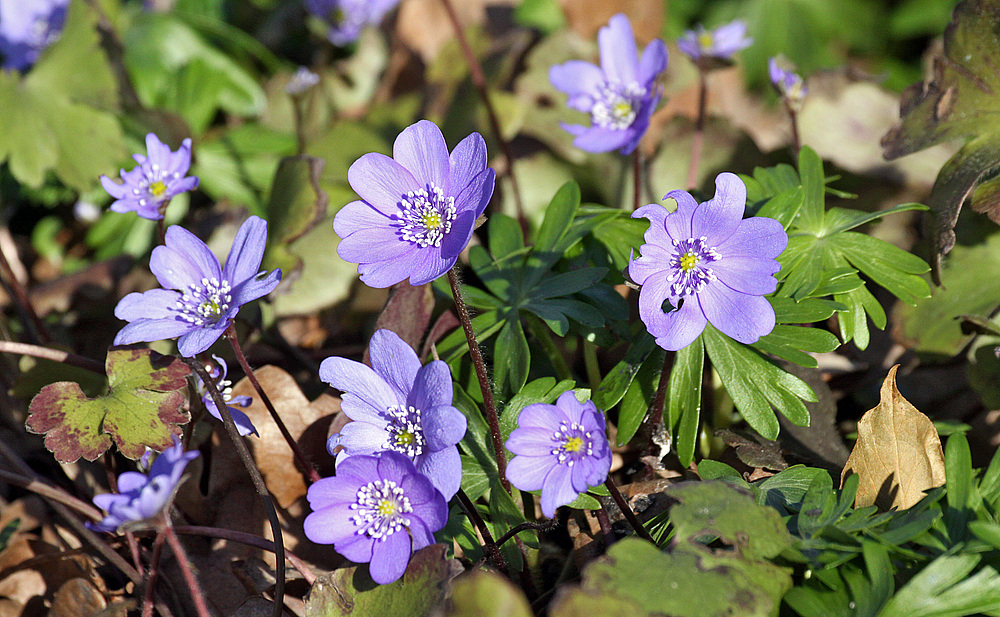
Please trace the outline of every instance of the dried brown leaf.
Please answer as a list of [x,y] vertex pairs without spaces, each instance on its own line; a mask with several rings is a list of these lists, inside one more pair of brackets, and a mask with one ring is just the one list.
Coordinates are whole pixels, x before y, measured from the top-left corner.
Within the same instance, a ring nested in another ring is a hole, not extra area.
[[67,581],[56,591],[51,609],[49,613],[49,617],[88,617],[101,611],[107,607],[106,599],[100,592],[93,583],[83,578],[74,578]]
[[858,424],[858,439],[841,475],[841,486],[848,475],[854,473],[861,476],[854,507],[863,507],[875,504],[882,510],[910,508],[923,497],[925,491],[945,484],[945,468],[943,451],[937,431],[930,419],[918,410],[901,395],[896,386],[897,364],[889,372],[881,388],[881,400],[878,406],[865,413]]

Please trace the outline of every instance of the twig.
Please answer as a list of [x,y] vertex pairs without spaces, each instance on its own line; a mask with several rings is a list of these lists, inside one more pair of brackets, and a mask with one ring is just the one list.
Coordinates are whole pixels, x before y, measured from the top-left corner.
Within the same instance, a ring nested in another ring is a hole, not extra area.
[[220,412],[226,429],[250,477],[266,511],[274,540],[276,569],[275,597],[272,617],[281,617],[285,582],[285,553],[281,528],[271,496],[250,453],[233,420],[231,413],[216,384],[202,364],[194,359],[185,359],[191,368],[202,381]]
[[103,364],[95,360],[68,352],[32,344],[8,341],[0,341],[0,352],[24,355],[63,363],[90,371],[105,376],[105,368]]
[[626,519],[635,531],[638,536],[654,544],[655,542],[649,533],[638,519],[613,482],[609,478],[604,483],[610,493],[612,498]]
[[234,325],[231,322],[225,331],[225,335],[234,350],[236,357],[247,377],[278,427],[284,439],[292,451],[295,458],[308,476],[311,483],[319,481],[321,477],[313,465],[309,462],[304,453],[290,433],[267,395],[261,386],[241,349]]
[[212,617],[205,601],[187,554],[173,529],[168,517],[164,515],[163,535],[173,551],[193,600],[199,617]]
[[483,101],[490,122],[491,128],[500,146],[507,164],[507,171],[511,184],[518,220],[523,230],[527,230],[527,220],[524,210],[518,183],[515,175],[513,158],[509,145],[502,134],[497,114],[489,97],[486,80],[484,72],[469,43],[453,6],[450,0],[441,0],[455,32],[456,38],[463,54],[469,66],[472,83]]
[[488,528],[476,509],[473,503],[461,488],[457,493],[460,503],[470,519],[480,532],[483,538],[487,553],[490,557],[496,567],[509,576],[509,572],[508,567],[501,553]]
[[460,284],[458,280],[458,264],[448,272],[448,277],[455,303],[457,312],[465,334],[483,397],[484,405],[497,461],[499,479],[504,489],[510,494],[512,488],[506,477],[506,456],[495,403],[484,360],[473,329],[469,312],[461,293]]
[[702,154],[707,103],[707,79],[705,70],[699,69],[699,84],[697,113],[694,130],[692,137],[691,155],[687,183],[687,188],[691,190],[697,188],[700,163],[700,159]]
[[100,521],[103,517],[100,511],[95,507],[79,499],[60,488],[49,484],[38,479],[24,476],[16,473],[0,469],[0,479],[10,484],[15,485],[51,500],[65,505],[95,521]]

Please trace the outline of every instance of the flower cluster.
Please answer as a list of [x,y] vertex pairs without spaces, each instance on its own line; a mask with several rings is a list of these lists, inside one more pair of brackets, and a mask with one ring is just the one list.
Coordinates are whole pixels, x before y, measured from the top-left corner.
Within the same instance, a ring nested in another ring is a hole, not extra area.
[[605,481],[610,470],[612,455],[607,436],[604,416],[592,401],[580,402],[572,390],[561,394],[555,405],[539,403],[529,405],[522,410],[518,418],[518,428],[512,431],[505,445],[515,456],[507,466],[507,476],[511,483],[520,490],[529,491],[541,490],[541,510],[546,517],[553,517],[557,507],[570,503],[586,490]]
[[679,351],[693,342],[709,323],[735,340],[748,344],[771,332],[775,324],[775,311],[763,296],[775,291],[777,284],[774,274],[781,268],[776,259],[788,244],[788,237],[779,221],[764,217],[743,218],[746,202],[746,188],[739,176],[726,172],[716,178],[715,199],[698,204],[687,191],[675,190],[664,196],[677,201],[677,209],[672,214],[658,204],[647,205],[635,211],[632,217],[646,217],[650,222],[639,257],[629,262],[629,277],[640,286],[639,315],[662,349]]
[[414,463],[416,471],[428,477],[433,485],[449,500],[458,491],[462,473],[457,444],[465,434],[467,425],[466,417],[451,404],[453,395],[451,373],[446,363],[436,360],[422,366],[414,350],[392,331],[383,329],[374,332],[369,345],[371,366],[339,357],[328,358],[322,362],[319,372],[321,379],[343,393],[341,406],[344,413],[353,420],[329,440],[328,447],[332,455],[339,446],[337,457],[338,465],[352,456],[391,451],[404,455]]
[[192,190],[198,186],[199,180],[197,176],[186,176],[191,164],[191,139],[184,139],[179,149],[175,153],[154,134],[150,133],[146,135],[147,155],[134,154],[133,158],[139,165],[130,171],[121,170],[120,174],[123,184],[118,184],[106,176],[101,176],[100,181],[105,189],[115,200],[110,207],[112,211],[123,213],[134,211],[141,217],[153,220],[163,219],[166,204],[175,196],[181,193]]
[[69,0],[0,0],[0,53],[3,57],[3,68],[21,71],[28,69],[36,62],[42,52],[59,38],[65,25]]
[[120,474],[117,482],[119,494],[102,494],[94,496],[93,503],[108,513],[99,523],[87,523],[92,530],[114,532],[125,523],[143,521],[156,515],[169,503],[176,488],[180,482],[187,464],[199,455],[197,451],[185,452],[181,443],[175,435],[174,445],[168,448],[155,459],[148,474],[130,471]]
[[562,124],[563,128],[575,136],[574,145],[589,152],[606,152],[618,149],[624,154],[630,154],[638,145],[649,124],[649,120],[661,96],[661,89],[655,82],[667,65],[667,50],[663,41],[656,39],[647,46],[640,56],[630,21],[624,14],[617,14],[598,33],[601,66],[577,60],[551,67],[549,75],[551,83],[559,90],[569,95],[567,106],[590,114],[591,126]]
[[203,241],[179,226],[171,226],[165,233],[165,245],[154,248],[150,261],[150,269],[164,288],[126,295],[115,308],[115,317],[130,322],[116,336],[114,345],[154,341],[179,337],[178,350],[183,357],[192,357],[208,349],[223,333],[242,305],[268,294],[279,284],[281,276],[281,269],[259,274],[266,244],[267,222],[252,215],[239,229],[223,269],[216,257]]
[[[227,379],[228,366],[224,359],[214,355],[215,365],[206,366],[206,370],[222,396],[225,402],[240,435],[253,434],[259,436],[258,432],[247,415],[231,405],[236,405],[245,408],[251,404],[252,398],[244,395],[232,396],[232,382]],[[222,415],[213,397],[208,391],[206,384],[198,376],[197,381],[197,389],[201,397],[202,402],[209,414],[222,422]]]
[[345,46],[357,40],[364,27],[378,24],[388,12],[398,4],[400,0],[305,0],[305,5],[308,12],[330,25],[327,36],[331,43],[338,46]]
[[428,478],[418,472],[409,458],[395,451],[387,451],[378,456],[363,455],[350,457],[338,464],[336,476],[322,479],[309,487],[307,496],[312,512],[304,520],[304,532],[309,539],[319,544],[333,544],[336,551],[346,558],[357,563],[370,563],[370,575],[375,582],[386,585],[402,577],[412,552],[436,542],[432,534],[445,525],[448,514],[447,502]]
[[769,58],[769,74],[771,82],[777,91],[793,110],[799,110],[807,94],[808,90],[802,77],[791,70],[782,68],[781,63],[778,58]]
[[695,30],[686,31],[677,42],[679,50],[693,61],[699,68],[706,70],[731,63],[733,56],[738,52],[752,45],[753,39],[747,36],[747,26],[745,21],[735,20],[714,30],[707,30],[699,24]]
[[422,120],[403,130],[394,142],[392,158],[376,153],[365,154],[348,169],[348,181],[361,199],[345,205],[334,218],[334,230],[342,239],[336,251],[345,261],[358,263],[361,281],[372,287],[387,287],[407,279],[415,286],[433,281],[451,268],[471,238],[476,220],[484,211],[493,193],[496,172],[487,167],[486,145],[480,134],[474,132],[458,144],[450,154],[440,129],[431,122]]

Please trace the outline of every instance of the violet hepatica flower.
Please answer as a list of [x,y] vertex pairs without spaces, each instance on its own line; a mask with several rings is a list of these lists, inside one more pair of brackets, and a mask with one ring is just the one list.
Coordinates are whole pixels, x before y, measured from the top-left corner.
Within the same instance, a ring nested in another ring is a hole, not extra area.
[[691,59],[700,68],[707,69],[729,64],[736,53],[748,47],[753,43],[753,39],[747,36],[747,24],[741,20],[735,20],[714,30],[706,30],[702,25],[698,25],[696,29],[687,31],[681,36],[677,43],[680,51]]
[[370,577],[379,584],[392,583],[402,576],[412,553],[435,542],[432,534],[443,527],[447,521],[448,509],[445,499],[429,480],[418,472],[408,457],[388,450],[377,456],[353,456],[338,465],[336,476],[322,479],[308,488],[307,498],[313,511],[304,520],[304,532],[311,541],[321,544],[332,544],[338,553],[356,563],[370,563]]
[[31,67],[38,59],[42,52],[59,38],[65,25],[69,0],[0,0],[0,53],[3,57],[3,68],[23,71]]
[[153,220],[163,219],[163,206],[172,198],[181,193],[192,190],[198,186],[199,180],[197,176],[186,176],[191,164],[191,139],[184,139],[179,149],[175,153],[159,140],[155,134],[150,133],[146,135],[147,155],[134,154],[133,158],[139,165],[130,171],[121,170],[120,174],[124,184],[118,184],[105,175],[100,177],[103,188],[116,200],[109,206],[112,211],[122,213],[135,211],[138,216]]
[[159,513],[170,500],[183,475],[185,468],[190,461],[198,457],[198,451],[185,452],[181,443],[175,435],[173,445],[160,454],[154,461],[148,475],[132,471],[121,473],[117,479],[119,494],[102,494],[94,496],[93,503],[108,513],[101,522],[87,524],[92,530],[114,532],[124,523],[146,520]]
[[349,203],[338,212],[334,221],[334,230],[342,239],[336,250],[343,260],[358,263],[361,281],[372,287],[387,287],[408,278],[411,285],[417,286],[434,280],[450,269],[471,238],[477,218],[483,213],[493,193],[496,172],[487,167],[486,144],[479,133],[473,133],[459,143],[450,154],[440,129],[432,122],[421,120],[403,130],[394,142],[392,158],[378,153],[366,154],[353,163],[348,171],[349,183],[362,200]]
[[800,109],[808,90],[802,77],[790,70],[782,68],[781,64],[777,58],[773,57],[769,59],[769,74],[771,82],[778,92],[787,102],[792,108],[796,110]]
[[522,410],[518,418],[518,428],[512,431],[505,445],[515,456],[507,467],[507,477],[514,486],[521,490],[530,491],[541,490],[541,511],[547,517],[554,517],[556,508],[573,501],[588,488],[601,484],[607,479],[612,459],[611,449],[606,436],[605,417],[592,401],[580,402],[572,390],[561,394],[555,405],[539,403],[529,405]]
[[346,424],[340,433],[331,437],[327,445],[332,455],[337,445],[343,448],[337,455],[338,467],[350,457],[388,451],[398,452],[415,462],[416,470],[428,478],[448,501],[457,492],[463,475],[457,445],[466,432],[467,422],[465,416],[452,405],[453,388],[450,370],[444,361],[435,360],[422,367],[414,350],[391,330],[375,331],[370,341],[370,366],[340,357],[326,358],[318,371],[322,380],[342,392],[342,409],[353,421]]
[[746,202],[746,188],[739,176],[726,172],[716,177],[716,196],[711,200],[698,204],[687,191],[675,190],[664,196],[677,201],[677,209],[671,214],[660,204],[650,204],[636,210],[632,217],[646,217],[651,222],[640,250],[641,256],[629,263],[629,276],[640,285],[639,310],[641,319],[662,348],[673,351],[686,347],[698,337],[708,323],[737,341],[748,344],[771,332],[775,324],[775,314],[770,304],[763,296],[775,291],[777,283],[774,275],[781,268],[776,259],[788,244],[788,238],[779,221],[764,217],[743,218]]
[[305,0],[305,5],[308,12],[329,24],[330,28],[327,33],[327,37],[334,45],[345,46],[357,40],[363,28],[369,25],[376,25],[382,20],[384,16],[398,4],[400,0]]
[[[227,379],[228,367],[224,359],[214,355],[215,365],[205,367],[223,398],[229,404],[227,406],[240,435],[244,436],[250,434],[260,436],[247,415],[232,405],[246,408],[252,403],[252,397],[244,395],[232,396],[232,382]],[[202,402],[209,414],[223,422],[221,413],[213,398],[200,378],[197,378],[197,389],[201,396]]]
[[664,42],[656,38],[639,56],[636,40],[629,19],[623,14],[616,14],[598,33],[601,67],[578,59],[551,67],[549,75],[551,83],[559,90],[569,95],[567,106],[590,114],[591,126],[562,124],[563,128],[575,136],[574,145],[589,152],[606,152],[618,149],[624,154],[629,154],[636,148],[648,126],[650,118],[660,98],[661,89],[655,82],[667,65],[667,51]]
[[251,216],[239,228],[223,269],[214,254],[199,238],[179,226],[170,226],[165,233],[165,245],[154,248],[149,267],[163,288],[127,295],[116,305],[115,316],[129,322],[116,336],[114,345],[123,345],[179,337],[178,350],[183,357],[192,357],[208,349],[223,333],[241,306],[270,293],[280,282],[281,270],[258,274],[266,245],[267,222],[256,216]]

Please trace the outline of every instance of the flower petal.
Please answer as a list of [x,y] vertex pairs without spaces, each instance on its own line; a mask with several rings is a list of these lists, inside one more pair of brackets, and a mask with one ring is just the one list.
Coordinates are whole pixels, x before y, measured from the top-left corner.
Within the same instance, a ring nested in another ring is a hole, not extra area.
[[142,293],[133,292],[122,298],[116,306],[114,313],[117,318],[127,321],[133,321],[141,319],[175,319],[178,315],[174,309],[180,297],[179,292],[163,289],[153,289]]
[[698,207],[696,200],[687,191],[679,190],[674,190],[665,195],[664,199],[673,199],[677,204],[676,210],[665,217],[664,222],[664,227],[671,239],[679,242],[693,237],[691,222],[693,214]]
[[669,281],[649,279],[640,291],[639,306],[640,316],[659,346],[668,351],[676,351],[682,349],[692,343],[704,329],[707,320],[695,297],[686,298],[678,309],[667,313],[661,308],[669,288]]
[[382,451],[389,437],[385,423],[377,424],[356,420],[348,423],[341,429],[339,443],[349,456],[370,455]]
[[447,195],[451,195],[450,172],[450,159],[445,139],[436,124],[427,120],[420,120],[402,131],[396,139],[393,146],[393,159],[409,171],[422,187],[428,183],[434,183]]
[[407,404],[423,410],[445,405],[451,405],[453,397],[452,379],[450,369],[445,362],[438,360],[432,361],[425,366],[421,367],[414,352],[413,357],[417,368],[409,382],[411,389],[404,398]]
[[592,93],[598,90],[603,84],[605,77],[600,68],[589,62],[578,60],[571,60],[562,64],[551,66],[549,70],[549,80],[555,88],[569,95],[567,106],[585,112],[589,112],[593,105]]
[[345,238],[358,231],[374,228],[391,228],[391,220],[388,216],[364,201],[356,200],[345,205],[336,213],[333,223],[334,232],[341,238]]
[[665,248],[659,244],[652,244],[648,243],[641,246],[642,255],[629,262],[628,273],[632,281],[640,285],[645,284],[649,277],[658,275],[669,270],[669,264],[674,252]]
[[[412,390],[416,387],[415,381],[422,367],[416,352],[393,331],[386,329],[379,329],[372,336],[369,343],[369,355],[372,369],[393,391],[400,404],[407,402]],[[449,388],[451,387],[450,372],[447,381]]]
[[726,260],[730,257],[739,257],[776,258],[784,251],[788,243],[788,236],[778,221],[765,217],[752,217],[742,221],[734,233],[724,242],[716,247]]
[[653,39],[644,50],[639,60],[637,74],[637,80],[639,84],[647,87],[666,69],[668,62],[668,53],[665,43],[659,39]]
[[448,258],[444,257],[439,249],[429,247],[419,252],[415,261],[411,266],[409,277],[411,286],[418,286],[435,280],[447,272],[457,262],[457,254]]
[[[401,259],[371,263],[359,263],[358,270],[360,280],[368,286],[374,288],[387,288],[406,279],[411,275],[407,264],[401,263]],[[420,255],[416,251],[414,255]],[[411,281],[411,285],[417,285]]]
[[488,157],[486,144],[482,136],[477,132],[473,132],[460,142],[449,155],[450,171],[450,182],[451,194],[461,193],[472,181],[486,169],[488,162]]
[[377,463],[378,477],[384,480],[389,480],[400,483],[405,476],[414,473],[415,468],[411,460],[402,454],[392,451],[384,451],[378,458]]
[[265,274],[258,278],[253,278],[244,282],[233,289],[231,307],[239,307],[254,300],[267,295],[277,287],[280,282],[282,276],[282,272],[279,268]]
[[495,186],[495,171],[491,168],[485,168],[479,173],[472,177],[468,183],[464,185],[460,192],[456,195],[455,204],[458,214],[470,211],[474,212],[476,217],[482,215],[493,194]]
[[353,190],[366,202],[374,208],[388,217],[400,211],[398,204],[403,194],[423,187],[406,168],[391,158],[379,153],[368,153],[356,160],[348,170],[348,180]]
[[590,127],[581,132],[574,140],[574,146],[592,153],[598,153],[609,152],[621,148],[626,145],[633,139],[634,135],[629,129],[616,130],[597,127]]
[[554,405],[542,403],[533,403],[523,408],[520,412],[517,419],[517,423],[519,427],[533,427],[542,428],[551,431],[558,430],[561,419],[557,414],[558,409],[554,409]]
[[356,534],[356,530],[348,536],[338,541],[334,542],[334,549],[343,557],[355,563],[366,563],[370,562],[372,558],[375,541],[366,534]]
[[174,319],[139,319],[128,324],[119,331],[114,340],[114,345],[126,345],[141,342],[149,342],[172,339],[183,335],[191,330],[194,326],[186,322]]
[[770,303],[761,296],[744,294],[733,290],[723,284],[710,284],[698,294],[698,300],[709,322],[720,331],[737,341],[746,344],[753,343],[773,330],[776,320],[774,311]]
[[554,431],[536,427],[519,427],[511,432],[505,444],[506,448],[516,455],[543,457],[549,456],[556,445],[552,437]]
[[180,355],[188,358],[193,357],[209,349],[222,335],[229,323],[229,319],[221,319],[219,323],[209,327],[197,327],[180,337],[177,344]]
[[757,257],[735,257],[725,256],[720,260],[712,264],[712,269],[714,273],[722,283],[734,290],[745,294],[764,295],[774,292],[777,286],[777,281],[773,275],[780,269],[780,264],[776,260]]
[[743,181],[737,176],[729,172],[723,172],[716,177],[716,193],[714,198],[699,205],[692,217],[692,237],[707,237],[709,246],[717,246],[729,238],[737,229],[742,219],[746,204],[746,187]]
[[370,564],[370,574],[373,581],[380,584],[388,584],[397,580],[404,574],[411,555],[411,541],[409,535],[402,531],[398,531],[378,541],[374,542],[372,558]]
[[602,71],[608,79],[625,85],[638,82],[638,54],[636,42],[631,23],[624,14],[619,13],[610,18],[608,25],[601,28],[598,34]]
[[514,486],[520,490],[528,491],[541,490],[546,476],[557,463],[553,457],[549,456],[542,457],[526,456],[521,455],[513,458],[509,463],[507,469],[507,477]]
[[471,238],[478,215],[476,211],[470,210],[459,213],[453,222],[450,232],[443,238],[441,248],[441,257],[445,260],[457,259],[459,255],[465,248],[468,244]]
[[565,464],[556,464],[546,477],[542,487],[541,502],[541,508],[543,515],[549,518],[554,517],[556,509],[575,500],[579,494],[573,488],[571,480],[571,467]]
[[320,364],[319,375],[322,381],[343,392],[354,394],[365,399],[374,407],[385,410],[404,401],[398,401],[393,391],[388,384],[369,367],[358,362],[339,357],[329,357]]
[[308,515],[303,522],[304,532],[311,541],[320,544],[333,544],[339,541],[350,538],[355,532],[356,528],[351,521],[351,517],[355,512],[349,508],[349,503],[342,502],[332,504],[316,510]]
[[[165,235],[165,247],[186,263],[186,271],[192,278],[186,282],[200,282],[201,278],[221,278],[222,272],[218,259],[202,240],[181,226],[173,225],[168,228]],[[166,288],[180,288],[165,284],[160,275],[153,263],[158,246],[151,259],[150,268],[160,281],[162,286]],[[163,265],[170,267],[172,259]],[[184,266],[177,264],[179,268]]]
[[465,435],[467,428],[467,418],[456,408],[449,405],[428,408],[423,408],[423,414],[422,419],[424,435],[428,451],[436,451],[457,444]]
[[223,276],[234,288],[243,282],[254,278],[259,273],[267,241],[267,222],[259,217],[251,215],[240,227],[234,239],[223,269]]
[[457,492],[460,486],[462,475],[462,464],[456,445],[436,452],[428,452],[423,456],[417,471],[427,477],[436,489],[441,492],[445,500],[450,500]]

